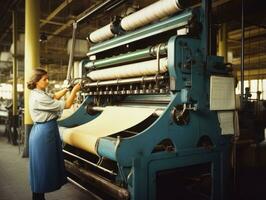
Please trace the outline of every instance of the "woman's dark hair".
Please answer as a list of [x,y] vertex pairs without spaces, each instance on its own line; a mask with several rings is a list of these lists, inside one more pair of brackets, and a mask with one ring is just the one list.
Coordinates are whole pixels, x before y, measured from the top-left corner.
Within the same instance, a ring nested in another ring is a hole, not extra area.
[[31,90],[36,88],[36,84],[43,76],[47,74],[47,70],[46,72],[45,70],[40,68],[37,68],[33,70],[33,74],[30,79],[27,83],[27,88]]

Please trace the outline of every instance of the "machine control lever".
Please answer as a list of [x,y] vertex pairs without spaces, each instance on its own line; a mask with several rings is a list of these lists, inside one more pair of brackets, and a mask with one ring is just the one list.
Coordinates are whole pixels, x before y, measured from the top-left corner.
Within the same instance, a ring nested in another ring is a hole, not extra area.
[[175,106],[172,112],[172,116],[174,121],[177,125],[187,125],[189,122],[189,113],[190,109],[192,111],[196,111],[197,109],[197,104],[185,104],[181,105],[177,105],[176,108]]

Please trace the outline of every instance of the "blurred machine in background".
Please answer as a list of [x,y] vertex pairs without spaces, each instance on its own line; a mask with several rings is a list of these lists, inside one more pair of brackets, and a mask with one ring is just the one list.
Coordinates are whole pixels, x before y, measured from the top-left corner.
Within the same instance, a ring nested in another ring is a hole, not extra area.
[[203,0],[200,7],[190,8],[196,1],[161,0],[123,18],[117,17],[109,24],[91,33],[88,38],[93,44],[87,54],[88,59],[82,61],[80,67],[82,74],[82,94],[83,102],[77,111],[59,122],[63,135],[66,168],[78,182],[83,185],[90,184],[90,190],[102,196],[109,196],[108,199],[191,199],[226,199],[226,189],[229,157],[228,156],[230,134],[234,133],[233,120],[233,112],[235,108],[234,81],[227,66],[223,62],[223,58],[210,55],[209,16],[211,5],[209,0]]
[[265,119],[266,115],[266,102],[265,100],[261,100],[260,97],[261,92],[257,91],[257,98],[255,99],[253,98],[251,93],[250,92],[250,88],[246,87],[248,88],[245,88],[245,92],[243,104],[240,110],[239,111],[239,116],[240,136],[239,140],[252,140],[252,142],[258,144],[263,141],[265,140],[265,134],[264,130],[266,127],[266,123]]

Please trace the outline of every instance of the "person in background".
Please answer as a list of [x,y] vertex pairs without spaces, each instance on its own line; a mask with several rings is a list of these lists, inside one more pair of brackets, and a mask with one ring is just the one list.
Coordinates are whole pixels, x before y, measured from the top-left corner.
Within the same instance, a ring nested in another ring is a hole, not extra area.
[[60,99],[67,93],[68,89],[64,89],[58,92],[53,95],[46,93],[46,89],[49,83],[48,78],[48,74],[44,69],[39,68],[35,69],[29,82],[27,82],[27,88],[31,90],[29,101],[29,111],[34,124],[31,130],[29,140],[29,172],[30,184],[32,192],[32,200],[45,200],[45,193],[54,191],[60,189],[67,181],[64,164],[62,149],[62,144],[60,139],[57,121],[64,109],[67,109],[71,107],[78,91],[80,90],[80,84],[76,84],[73,88],[68,98],[64,101]]

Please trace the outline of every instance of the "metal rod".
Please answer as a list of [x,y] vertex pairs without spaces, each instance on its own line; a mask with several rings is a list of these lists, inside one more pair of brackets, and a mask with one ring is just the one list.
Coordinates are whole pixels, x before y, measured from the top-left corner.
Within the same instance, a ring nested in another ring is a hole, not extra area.
[[101,9],[110,3],[114,1],[112,0],[109,0],[105,1],[95,8],[94,9],[87,13],[83,16],[81,18],[77,19],[77,23],[81,22],[81,21],[90,16],[93,14],[94,14]]
[[157,58],[158,71],[156,75],[155,76],[155,81],[156,83],[155,86],[156,84],[155,89],[157,91],[159,91],[159,82],[158,77],[160,73],[160,48],[162,44],[159,44],[156,51],[156,60]]
[[103,200],[103,199],[99,197],[99,196],[88,190],[80,184],[69,177],[67,177],[67,180],[78,187],[87,192],[96,200]]
[[93,185],[93,187],[97,188],[116,199],[126,200],[129,199],[130,196],[129,191],[124,188],[120,187],[105,179],[95,174],[84,169],[78,167],[74,164],[69,161],[65,160],[65,164],[67,171],[74,175],[80,179],[85,182]]
[[40,24],[40,28],[44,26],[45,24],[50,22],[51,20],[52,19],[60,12],[68,5],[73,1],[71,0],[66,0],[62,3],[50,13],[48,17],[46,17],[45,21],[41,21],[42,23]]
[[[89,62],[85,64],[85,67],[88,68],[100,68],[114,65],[119,64],[127,63],[133,61],[137,61],[143,59],[156,57],[157,48],[155,48],[159,45],[156,45],[154,46],[139,50],[136,51],[131,53],[127,53],[119,56],[115,56],[110,58],[99,60]],[[167,44],[163,43],[165,44],[161,44],[160,48],[160,52],[159,52],[161,56],[166,55],[167,55]]]
[[[135,78],[121,79],[105,81],[101,81],[90,83],[83,85],[86,87],[95,87],[99,86],[116,85],[120,85],[125,84],[136,83],[151,82],[156,80],[156,77],[154,76],[150,77],[141,77]],[[160,76],[162,75],[158,76],[157,77],[158,80],[162,80],[165,79],[164,76]]]
[[244,33],[245,28],[244,19],[245,21],[244,14],[244,0],[242,0],[241,19],[241,107],[243,106],[244,94],[244,72],[245,68],[244,63],[244,52],[245,54],[244,50],[246,49],[244,49],[245,37],[244,39],[245,35],[245,31]]
[[71,78],[71,74],[73,67],[73,61],[75,46],[76,31],[77,27],[77,22],[74,22],[73,25],[72,40],[70,53],[68,67],[66,80],[68,80],[68,82]]
[[83,158],[72,153],[65,150],[63,150],[63,152],[74,157],[79,159],[91,165],[93,165],[93,166],[102,170],[116,176],[117,174],[112,171],[102,167],[98,165]]

